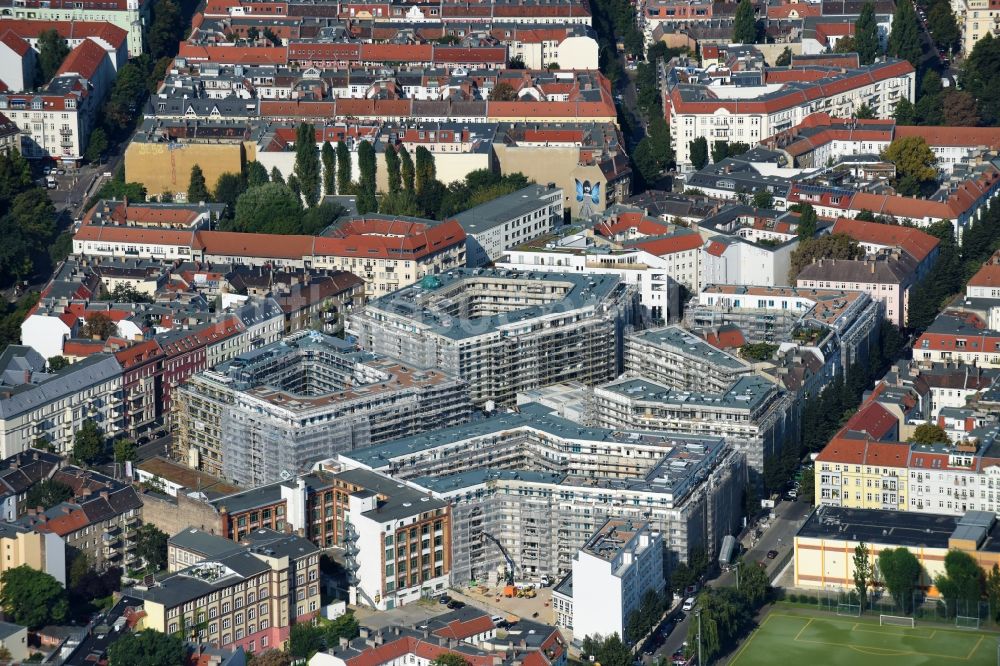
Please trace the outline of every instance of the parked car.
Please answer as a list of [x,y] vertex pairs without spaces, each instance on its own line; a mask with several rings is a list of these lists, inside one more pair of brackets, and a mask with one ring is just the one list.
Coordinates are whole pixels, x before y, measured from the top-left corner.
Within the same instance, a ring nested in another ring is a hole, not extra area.
[[442,605],[446,605],[452,601],[451,597],[445,594],[446,595],[441,595],[438,599],[438,603]]
[[682,609],[685,612],[690,612],[694,607],[696,603],[695,597],[688,597],[684,602]]
[[778,551],[773,549],[767,552],[766,557],[771,560],[775,559],[778,555]]
[[461,601],[452,599],[454,600],[449,601],[447,605],[448,608],[454,610],[464,608],[465,603]]

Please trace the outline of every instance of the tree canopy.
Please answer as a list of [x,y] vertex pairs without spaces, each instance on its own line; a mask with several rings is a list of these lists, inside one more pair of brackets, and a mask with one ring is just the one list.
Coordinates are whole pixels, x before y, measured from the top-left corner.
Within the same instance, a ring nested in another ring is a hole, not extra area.
[[923,53],[920,38],[920,28],[912,0],[898,0],[887,45],[887,54],[894,57],[909,61],[915,68],[919,67]]
[[733,28],[733,42],[740,44],[753,44],[757,42],[758,36],[758,28],[753,3],[749,0],[740,0],[734,19]]
[[855,31],[854,40],[860,63],[864,65],[872,64],[880,54],[881,50],[877,21],[875,14],[875,5],[871,0],[867,0],[862,7],[859,17],[855,25]]
[[169,536],[150,523],[140,526],[136,534],[137,542],[136,554],[146,562],[147,569],[151,571],[157,571],[165,568],[167,560],[167,542]]
[[909,136],[894,139],[883,153],[883,159],[893,163],[896,167],[897,172],[896,181],[896,189],[902,194],[909,196],[914,196],[929,187],[933,188],[937,178],[937,159],[924,138],[920,136]]
[[295,154],[296,152],[294,171],[300,184],[301,190],[307,206],[312,207],[318,203],[320,192],[320,161],[315,139],[315,127],[308,123],[300,123],[296,129]]
[[888,590],[900,612],[907,614],[913,610],[913,593],[919,580],[922,569],[920,564],[916,557],[905,547],[894,549],[890,548],[882,550],[878,557],[878,565],[882,581]]
[[805,266],[821,259],[856,259],[864,256],[864,251],[856,240],[845,234],[830,234],[815,238],[801,239],[797,248],[792,252],[789,278],[790,284],[795,284],[798,275]]
[[184,663],[185,651],[183,640],[179,636],[165,634],[151,629],[146,629],[136,633],[127,632],[111,644],[108,649],[109,666],[133,666],[139,664],[146,666],[173,666]]
[[66,618],[69,610],[65,591],[60,584],[53,576],[25,565],[6,570],[0,577],[2,588],[0,595],[0,603],[5,613],[17,623],[33,629],[52,623],[62,623]]
[[937,425],[932,423],[925,423],[916,427],[913,434],[907,440],[912,443],[923,444],[950,443],[951,441],[944,429]]
[[40,33],[37,41],[39,76],[37,83],[40,86],[48,83],[53,77],[70,51],[67,41],[54,29],[47,29]]
[[70,500],[74,497],[73,487],[54,479],[43,479],[30,488],[24,500],[25,507],[30,508],[41,507],[46,510],[62,502]]
[[93,420],[87,419],[83,423],[80,429],[75,433],[72,454],[73,458],[79,463],[89,465],[100,461],[105,453],[105,441],[103,433]]
[[700,170],[707,165],[709,157],[709,153],[707,141],[706,137],[698,137],[691,141],[689,145],[690,159],[695,169]]
[[196,164],[191,167],[189,183],[187,190],[187,200],[191,203],[208,202],[213,201],[207,187],[206,180],[203,172],[199,165]]

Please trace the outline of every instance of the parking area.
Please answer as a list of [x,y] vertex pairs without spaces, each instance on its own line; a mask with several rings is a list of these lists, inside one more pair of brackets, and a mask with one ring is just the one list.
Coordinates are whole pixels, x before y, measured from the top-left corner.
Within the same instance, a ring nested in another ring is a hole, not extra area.
[[363,606],[351,607],[361,625],[374,629],[380,629],[391,625],[410,626],[419,626],[431,618],[451,611],[446,606],[438,603],[436,599],[426,599],[386,611],[375,611]]

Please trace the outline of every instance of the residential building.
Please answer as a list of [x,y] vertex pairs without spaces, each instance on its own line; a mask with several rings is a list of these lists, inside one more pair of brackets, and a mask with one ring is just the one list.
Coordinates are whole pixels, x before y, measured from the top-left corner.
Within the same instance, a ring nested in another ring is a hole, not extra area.
[[235,541],[195,528],[187,528],[169,537],[167,544],[167,571],[173,573],[182,570],[206,560],[210,560],[241,549]]
[[174,451],[191,466],[250,488],[308,470],[314,462],[347,451],[443,426],[461,423],[468,419],[471,411],[465,382],[436,369],[416,370],[383,358],[357,352],[350,343],[315,332],[300,332],[279,342],[263,346],[196,375],[176,389]]
[[965,20],[962,26],[962,52],[967,56],[971,53],[977,42],[989,33],[994,39],[1000,36],[1000,6],[990,0],[967,0],[964,4],[965,10],[958,15]]
[[0,154],[7,154],[13,149],[20,150],[20,131],[17,125],[5,115],[0,112]]
[[65,545],[87,556],[89,565],[99,572],[113,566],[134,568],[138,564],[137,545],[137,533],[141,520],[142,503],[135,489],[105,477],[103,488],[94,493],[87,487],[72,501],[62,502],[44,511],[28,507],[27,514],[18,520],[18,524],[32,529],[43,534],[52,534],[61,538]]
[[[564,605],[567,601],[572,604],[572,624],[567,626],[578,636],[610,636],[613,632],[620,636],[627,636],[626,625],[629,615],[639,608],[643,595],[650,591],[660,596],[665,586],[663,561],[664,552],[662,535],[652,529],[648,522],[634,523],[629,519],[609,518],[582,547],[574,557],[570,579],[562,582],[553,590],[553,606],[558,596]],[[564,594],[567,589],[571,589],[571,595]]]
[[7,91],[16,92],[23,92],[34,88],[37,68],[37,54],[28,43],[13,31],[5,28],[0,38],[0,67],[4,73],[3,81]]
[[98,354],[54,372],[46,372],[46,360],[29,346],[9,345],[0,356],[0,453],[6,458],[34,446],[41,441],[52,445],[57,453],[66,454],[71,450],[74,435],[88,419],[96,423],[106,437],[115,437],[122,429],[122,368],[111,354]]
[[668,275],[693,293],[700,288],[700,259],[703,242],[700,236],[691,229],[659,219],[653,219],[636,209],[615,206],[608,210],[593,226],[595,235],[603,236],[616,247],[626,250],[641,250],[662,259]]
[[28,659],[29,655],[28,644],[28,627],[6,622],[0,622],[0,647],[5,649],[14,663],[21,662]]
[[12,523],[0,523],[0,549],[4,555],[0,562],[0,575],[9,570],[23,565],[53,576],[59,583],[66,586],[66,543],[62,537],[51,532],[44,532]]
[[21,152],[25,157],[33,159],[50,158],[74,165],[81,160],[105,98],[110,90],[117,72],[110,53],[100,41],[88,38],[80,43],[63,61],[55,76],[40,93],[22,93],[12,92],[0,94],[0,111],[20,128]]
[[4,521],[12,522],[19,518],[27,508],[24,503],[27,493],[35,484],[51,477],[64,463],[64,459],[56,454],[33,448],[28,448],[0,461],[0,512]]
[[[675,260],[673,255],[660,257],[638,247],[628,247],[606,240],[590,231],[572,225],[556,233],[515,247],[507,251],[503,260],[495,263],[496,268],[517,271],[573,272],[579,274],[616,275],[626,284],[638,289],[642,320],[661,323],[675,319],[680,311],[681,285],[675,279],[674,275],[689,276],[691,261]],[[678,244],[678,254],[691,254],[688,245]],[[692,245],[698,241],[694,238],[684,237],[683,242]]]
[[[46,2],[42,0],[27,0],[19,4],[9,0],[0,8],[3,18],[20,19],[16,22],[40,22],[44,24],[73,22],[92,23],[109,23],[118,28],[127,32],[128,53],[129,57],[137,57],[143,53],[145,46],[145,32],[150,27],[152,2],[139,0],[117,0],[97,6],[80,6],[67,0],[58,0],[54,2]],[[68,40],[73,38],[73,33],[66,34],[60,33]]]
[[563,224],[563,192],[560,188],[530,185],[525,188],[472,208],[454,216],[466,235],[466,262],[469,267],[487,266],[502,258],[509,249],[550,233]]
[[637,375],[644,375],[671,388],[686,391],[726,391],[741,378],[753,374],[752,365],[724,351],[715,348],[701,338],[678,326],[669,326],[663,328],[649,329],[631,334],[626,338],[625,361],[625,371]]
[[350,315],[348,328],[363,348],[419,368],[437,367],[468,382],[472,404],[496,406],[513,404],[519,391],[571,380],[594,384],[615,377],[621,368],[622,330],[634,317],[637,293],[615,276],[538,272],[515,272],[498,269],[454,269],[370,302],[363,311]]
[[418,281],[423,277],[465,265],[465,234],[455,221],[436,223],[426,220],[371,215],[339,222],[326,236],[281,235],[212,231],[153,230],[140,228],[88,224],[82,225],[74,237],[74,253],[90,256],[131,257],[257,266],[267,265],[349,271],[365,279],[367,296],[377,297]]
[[311,621],[319,614],[319,550],[306,539],[260,528],[247,535],[242,546],[171,574],[151,584],[129,588],[125,594],[142,600],[145,615],[139,627],[174,634],[180,631],[186,636],[216,647],[240,647],[253,652],[286,647],[292,624]]
[[913,347],[913,358],[922,362],[956,362],[988,368],[1000,368],[1000,332],[988,328],[982,318],[976,314],[947,309],[915,340]]
[[787,70],[764,68],[747,72],[733,72],[728,79],[711,78],[696,72],[693,78],[679,75],[678,68],[689,63],[673,62],[669,65],[663,90],[664,108],[670,127],[678,165],[684,171],[691,171],[690,144],[695,138],[705,138],[711,144],[715,140],[741,141],[752,145],[801,123],[810,114],[823,110],[835,116],[849,117],[863,104],[870,106],[879,118],[891,117],[896,104],[903,98],[913,101],[915,94],[915,71],[906,61],[889,60],[855,68],[804,67]]
[[647,429],[681,433],[694,436],[721,437],[745,455],[754,483],[760,483],[767,461],[778,459],[786,445],[795,442],[799,421],[792,396],[770,380],[757,375],[746,375],[723,391],[700,390],[692,391],[675,389],[642,376],[622,378],[594,388],[594,402],[597,422],[603,427],[636,430]]
[[586,427],[555,415],[551,408],[523,403],[517,413],[503,413],[483,420],[340,455],[342,465],[389,474],[400,482],[412,482],[451,502],[451,582],[496,581],[498,567],[506,563],[502,553],[482,535],[490,534],[500,541],[516,563],[515,576],[536,581],[544,574],[560,577],[570,571],[574,554],[609,516],[650,521],[664,537],[669,569],[688,558],[694,547],[717,550],[724,536],[736,528],[739,499],[746,482],[745,459],[718,437]]
[[565,640],[557,629],[529,619],[520,619],[515,633],[502,640],[497,635],[497,628],[488,614],[470,606],[427,619],[420,627],[388,626],[376,631],[361,627],[359,637],[352,640],[342,639],[339,645],[331,645],[312,656],[308,666],[387,666],[404,663],[428,666],[441,656],[457,656],[472,666],[515,666],[519,663],[535,666],[566,666],[568,647]]

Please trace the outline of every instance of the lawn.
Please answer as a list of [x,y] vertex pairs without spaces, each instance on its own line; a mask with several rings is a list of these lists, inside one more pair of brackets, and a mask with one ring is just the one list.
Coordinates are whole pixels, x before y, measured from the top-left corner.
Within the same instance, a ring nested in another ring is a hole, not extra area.
[[760,626],[737,650],[729,663],[733,666],[766,666],[780,665],[837,666],[926,666],[952,663],[973,666],[995,666],[998,662],[998,635],[931,624],[922,625],[918,622],[914,628],[895,626],[880,626],[877,617],[851,618],[824,613],[779,607],[765,617]]

